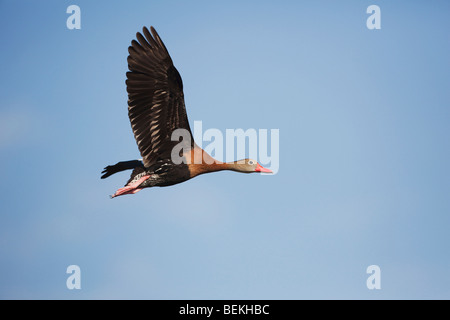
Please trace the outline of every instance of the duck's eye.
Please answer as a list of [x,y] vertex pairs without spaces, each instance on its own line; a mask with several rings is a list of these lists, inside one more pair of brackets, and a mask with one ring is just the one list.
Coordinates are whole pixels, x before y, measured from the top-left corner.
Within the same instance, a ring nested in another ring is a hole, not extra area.
[[252,161],[251,159],[248,163],[249,165],[253,165],[254,163],[253,159]]

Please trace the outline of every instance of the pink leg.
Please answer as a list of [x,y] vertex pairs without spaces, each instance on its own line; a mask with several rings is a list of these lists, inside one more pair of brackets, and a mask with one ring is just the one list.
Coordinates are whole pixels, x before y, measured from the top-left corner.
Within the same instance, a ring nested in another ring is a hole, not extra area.
[[130,194],[134,194],[143,189],[137,187],[151,176],[146,175],[148,176],[144,176],[137,181],[124,187],[117,190],[114,195],[111,196],[111,198],[113,198],[121,195]]

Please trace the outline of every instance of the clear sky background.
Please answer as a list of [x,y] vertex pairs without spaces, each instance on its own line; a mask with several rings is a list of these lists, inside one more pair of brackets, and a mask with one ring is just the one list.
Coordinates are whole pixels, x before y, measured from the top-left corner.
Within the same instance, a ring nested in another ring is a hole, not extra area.
[[[0,0],[1,77],[0,96],[0,298],[108,299],[113,298],[178,299],[395,299],[450,299],[450,151],[450,49],[448,21],[450,6],[449,1],[120,1],[24,1]],[[128,180],[128,171],[100,181],[100,172],[105,165],[140,158],[128,120],[125,81],[127,47],[143,25],[156,27],[182,76],[189,121],[202,120],[204,128],[280,129],[280,170],[275,176],[247,175],[227,172],[205,175],[172,187],[147,189],[135,195],[111,199],[107,197]],[[66,268],[73,263],[81,268],[81,290],[66,289]],[[381,290],[366,289],[366,267],[375,264],[381,267]],[[81,6],[81,30],[66,29],[67,7],[73,3]],[[381,7],[381,31],[366,28],[367,6],[374,4]]]

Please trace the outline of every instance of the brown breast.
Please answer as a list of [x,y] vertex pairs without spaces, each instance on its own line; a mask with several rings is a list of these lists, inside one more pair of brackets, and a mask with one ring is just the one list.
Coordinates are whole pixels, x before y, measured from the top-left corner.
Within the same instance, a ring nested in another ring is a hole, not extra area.
[[183,154],[187,162],[188,167],[190,172],[190,177],[192,178],[198,175],[205,173],[219,171],[224,170],[227,168],[226,164],[215,159],[202,149],[195,144],[195,147],[189,151]]

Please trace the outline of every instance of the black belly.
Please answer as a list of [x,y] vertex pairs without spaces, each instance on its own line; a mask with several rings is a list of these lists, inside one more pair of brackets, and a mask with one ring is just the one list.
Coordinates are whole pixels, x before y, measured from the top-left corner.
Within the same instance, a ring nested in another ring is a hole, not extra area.
[[145,169],[145,175],[149,175],[151,177],[145,181],[138,187],[143,188],[158,186],[162,187],[165,186],[169,186],[183,182],[190,179],[190,172],[187,165],[183,163],[177,165],[172,163],[169,159],[168,161],[160,161],[150,167]]

